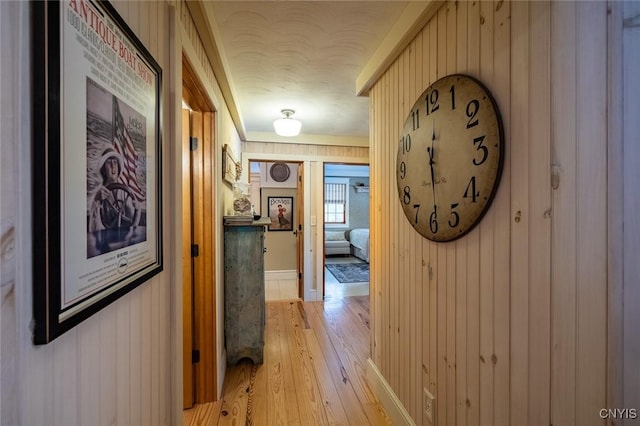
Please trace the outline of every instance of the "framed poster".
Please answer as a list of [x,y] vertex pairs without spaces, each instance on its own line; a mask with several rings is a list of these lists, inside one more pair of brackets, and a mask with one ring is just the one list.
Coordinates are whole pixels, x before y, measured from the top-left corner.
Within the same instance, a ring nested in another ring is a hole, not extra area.
[[44,345],[147,280],[162,270],[161,127],[160,117],[162,69],[109,2],[87,1],[32,2],[33,45],[39,47],[33,51],[33,233],[34,343]]
[[268,215],[271,221],[271,223],[267,226],[269,231],[293,231],[293,197],[289,196],[275,197],[269,196],[267,199],[267,207]]

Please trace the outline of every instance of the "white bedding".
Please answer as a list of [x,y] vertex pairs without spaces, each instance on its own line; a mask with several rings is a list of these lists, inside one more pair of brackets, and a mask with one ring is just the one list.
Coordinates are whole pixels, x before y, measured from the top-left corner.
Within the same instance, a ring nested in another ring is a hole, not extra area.
[[364,260],[368,261],[369,257],[369,229],[365,228],[355,228],[350,231],[349,236],[349,240],[352,245],[357,248],[361,250],[361,252],[365,258]]

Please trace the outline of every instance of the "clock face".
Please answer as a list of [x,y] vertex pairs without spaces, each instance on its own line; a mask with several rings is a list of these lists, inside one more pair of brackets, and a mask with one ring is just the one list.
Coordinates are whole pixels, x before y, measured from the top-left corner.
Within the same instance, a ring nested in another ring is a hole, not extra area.
[[433,241],[449,241],[459,238],[471,230],[481,219],[489,207],[497,188],[502,170],[504,151],[504,139],[501,119],[496,103],[484,85],[475,79],[466,75],[454,74],[440,79],[430,85],[416,101],[405,121],[399,141],[396,167],[398,194],[405,216],[420,234]]

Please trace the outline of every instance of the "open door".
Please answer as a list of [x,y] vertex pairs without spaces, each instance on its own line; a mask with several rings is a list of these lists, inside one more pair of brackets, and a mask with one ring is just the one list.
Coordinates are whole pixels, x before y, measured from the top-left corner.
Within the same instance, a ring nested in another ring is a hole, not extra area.
[[294,221],[297,225],[297,230],[295,231],[297,239],[297,261],[298,283],[298,296],[302,299],[304,299],[304,240],[303,227],[304,209],[303,211],[304,203],[304,199],[303,163],[300,163],[297,169],[297,191],[295,212],[296,216]]
[[191,408],[195,403],[214,402],[217,397],[217,367],[216,284],[214,267],[215,263],[215,213],[214,209],[215,155],[214,125],[215,117],[212,107],[203,97],[193,73],[187,61],[183,59],[183,99],[192,109],[184,109],[182,113],[182,203],[183,221],[182,226],[183,300],[183,408]]
[[182,229],[183,239],[182,243],[183,285],[183,408],[191,408],[194,403],[194,377],[192,359],[193,337],[193,293],[191,249],[191,175],[189,143],[190,139],[190,113],[189,109],[182,109],[182,157],[183,161],[182,174],[182,208],[183,216]]

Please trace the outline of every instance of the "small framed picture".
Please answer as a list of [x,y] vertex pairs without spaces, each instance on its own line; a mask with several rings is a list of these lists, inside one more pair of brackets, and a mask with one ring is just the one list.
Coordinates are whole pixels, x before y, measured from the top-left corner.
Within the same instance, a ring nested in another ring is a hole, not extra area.
[[269,231],[293,231],[293,197],[289,196],[269,196],[267,199],[267,205],[268,215],[271,221],[271,223],[267,226]]

